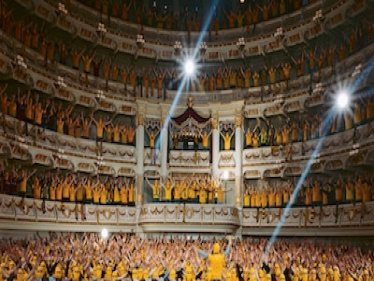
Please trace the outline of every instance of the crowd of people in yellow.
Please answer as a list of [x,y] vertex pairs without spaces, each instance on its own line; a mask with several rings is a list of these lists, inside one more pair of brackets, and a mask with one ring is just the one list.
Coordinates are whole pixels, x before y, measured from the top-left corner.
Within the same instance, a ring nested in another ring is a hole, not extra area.
[[225,188],[222,182],[210,176],[200,177],[195,177],[189,178],[170,178],[158,180],[159,179],[152,180],[146,179],[148,186],[152,192],[152,196],[153,202],[184,202],[205,204],[208,203],[216,203],[220,204],[225,203],[226,193],[229,189]]
[[[311,111],[282,122],[277,119],[277,123],[270,118],[264,122],[254,125],[248,125],[244,136],[245,142],[245,147],[275,146],[286,145],[297,142],[304,142],[315,139],[321,138],[322,136],[331,135],[354,128],[374,119],[374,98],[371,97],[363,100],[356,100],[352,102],[351,110],[345,112],[341,115],[337,115],[333,117],[327,126],[323,129],[323,121],[324,117],[322,111]],[[227,143],[232,139],[229,137]],[[224,147],[229,147],[228,145]]]
[[[178,12],[173,11],[173,5],[169,6],[157,1],[139,4],[135,0],[123,1],[119,0],[107,1],[109,0],[101,1],[79,0],[83,3],[102,13],[108,17],[108,20],[113,17],[143,25],[161,29],[176,30],[197,31],[201,31],[201,26],[204,21],[204,6],[196,2],[189,4],[185,3],[184,9],[177,9]],[[268,0],[249,2],[242,1],[215,9],[215,16],[210,25],[209,30],[218,33],[219,30],[230,28],[242,28],[246,26],[255,25],[262,21],[266,21],[279,16],[299,10],[311,3],[315,3],[315,0],[282,0],[278,1]]]
[[[46,172],[21,168],[6,164],[0,164],[0,193],[3,193],[56,201],[93,203],[98,204],[135,205],[135,183],[133,178],[87,175],[76,173],[65,173],[61,171]],[[297,183],[290,180],[286,181],[276,180],[255,182],[251,181],[244,182],[243,201],[243,208],[250,208],[285,207],[294,195],[292,206],[318,206],[347,203],[365,203],[374,200],[374,177],[369,173],[360,173],[351,177],[327,178],[307,178],[301,186],[297,193],[293,195]],[[193,176],[188,178],[174,177],[155,179],[145,178],[145,194],[150,194],[153,202],[194,203],[207,204],[222,204],[227,202],[227,194],[232,188],[227,187],[223,182],[211,176]]]
[[51,172],[45,173],[41,171],[21,169],[6,170],[1,165],[0,178],[0,183],[1,193],[13,194],[23,196],[31,197],[37,199],[45,199],[55,201],[101,204],[131,205],[135,205],[135,189],[134,180],[130,178],[120,177],[117,178],[105,176],[97,176],[81,175],[69,173],[65,174],[61,172]]
[[41,281],[46,280],[56,281],[69,280],[75,281],[86,280],[128,280],[139,281],[154,280],[212,281],[216,280],[237,281],[374,281],[373,252],[372,248],[333,241],[332,243],[317,238],[313,240],[305,239],[278,238],[271,247],[268,254],[263,253],[269,239],[261,238],[247,238],[231,240],[191,239],[177,237],[171,238],[146,239],[122,234],[113,234],[107,239],[102,239],[96,234],[50,233],[48,237],[38,237],[21,240],[5,239],[0,240],[1,253],[0,258],[0,280],[22,281],[31,280]]
[[[354,177],[340,178],[334,178],[326,181],[307,179],[302,185],[299,191],[295,195],[294,206],[317,206],[346,203],[365,203],[370,201],[374,201],[374,180],[373,176],[367,173],[363,173]],[[290,181],[277,181],[267,182],[260,187],[253,185],[247,183],[243,197],[243,207],[254,207],[258,208],[275,207],[285,207],[289,201],[294,191],[295,184]]]
[[[57,39],[46,38],[44,27],[35,23],[30,25],[17,15],[13,15],[12,11],[4,5],[3,10],[0,14],[0,20],[3,24],[3,29],[5,33],[13,37],[25,46],[38,52],[43,58],[46,65],[56,62],[69,66],[80,71],[77,79],[81,84],[90,85],[93,89],[97,89],[97,80],[93,85],[88,76],[99,77],[106,81],[106,89],[108,89],[108,80],[122,82],[126,88],[129,84],[134,92],[146,97],[152,97],[162,98],[165,89],[175,90],[179,84],[177,69],[170,68],[148,67],[138,67],[124,63],[115,62],[107,55],[99,55],[94,51],[67,44],[63,38]],[[201,71],[197,78],[197,82],[192,84],[191,91],[214,91],[219,90],[269,86],[273,89],[273,85],[283,81],[287,82],[292,79],[308,74],[317,72],[321,74],[322,69],[328,67],[332,68],[338,63],[374,41],[374,29],[372,23],[364,18],[360,22],[344,31],[344,35],[329,42],[327,46],[315,47],[311,46],[277,64],[268,64],[264,66],[261,61],[261,67],[249,65],[244,65],[235,68],[227,65],[223,67],[207,68]],[[278,1],[272,1],[274,5]]]
[[31,124],[39,126],[44,129],[47,128],[56,132],[78,138],[94,139],[101,141],[131,145],[135,145],[135,127],[128,121],[122,121],[120,117],[107,114],[95,114],[87,111],[57,99],[52,99],[36,92],[28,91],[22,91],[19,87],[17,94],[8,90],[8,84],[2,84],[0,88],[1,110],[2,114],[11,116],[25,122],[25,127],[19,128],[20,132],[28,134],[27,124]]

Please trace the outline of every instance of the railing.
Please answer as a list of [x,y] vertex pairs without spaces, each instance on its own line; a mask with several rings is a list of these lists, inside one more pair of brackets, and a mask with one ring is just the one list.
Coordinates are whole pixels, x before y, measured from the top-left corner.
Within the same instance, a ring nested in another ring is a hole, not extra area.
[[[0,195],[0,229],[16,229],[40,231],[99,231],[103,226],[116,231],[141,231],[152,232],[156,231],[193,232],[217,232],[234,233],[239,229],[245,234],[256,234],[265,233],[270,234],[280,222],[285,230],[294,235],[304,235],[308,232],[313,233],[319,231],[321,236],[325,230],[332,231],[338,235],[360,235],[360,230],[364,230],[361,235],[374,230],[374,202],[369,202],[365,204],[347,204],[318,207],[302,207],[292,208],[287,211],[283,208],[249,208],[243,209],[225,205],[167,204],[148,204],[136,207],[104,205],[78,204],[67,202],[59,202],[38,200],[7,195]],[[284,218],[281,223],[282,215]]]
[[[5,154],[12,158],[27,160],[42,165],[91,173],[96,172],[113,175],[123,175],[134,176],[135,173],[136,151],[134,146],[110,144],[111,143],[103,143],[103,157],[98,164],[96,142],[92,140],[88,140],[81,138],[77,138],[47,130],[43,131],[43,136],[36,139],[22,135],[18,135],[15,128],[22,126],[24,122],[10,116],[1,116],[4,125],[0,129],[0,154]],[[40,127],[29,124],[29,134],[39,136]],[[14,151],[13,147],[19,147]]]
[[[292,208],[287,211],[283,208],[255,208],[243,209],[242,214],[242,227],[273,228],[280,224],[284,227],[302,228],[315,227],[319,228],[330,227],[374,226],[374,202],[369,202],[365,204],[350,204],[323,206],[322,208],[318,207],[314,207]],[[280,222],[283,216],[284,221]]]
[[[29,68],[24,74],[26,81],[22,75],[17,75],[12,68],[12,58],[15,57],[14,48],[10,51],[2,46],[0,53],[0,71],[7,75],[13,75],[13,78],[23,83],[30,84],[36,89],[50,95],[76,103],[86,107],[93,107],[101,110],[113,112],[114,111],[121,114],[132,115],[136,114],[135,97],[126,97],[123,91],[123,83],[110,81],[110,94],[105,92],[105,98],[104,102],[97,102],[97,89],[83,87],[76,81],[69,78],[66,79],[67,87],[62,91],[58,90],[55,86],[57,75],[54,77],[42,67],[33,61],[27,61]],[[315,95],[310,96],[309,89],[311,85],[310,76],[306,75],[289,81],[289,89],[285,90],[281,82],[272,86],[272,96],[266,96],[270,86],[258,87],[252,87],[248,89],[243,89],[227,90],[211,92],[189,92],[188,95],[193,97],[196,103],[217,102],[229,102],[235,100],[241,100],[245,99],[247,104],[244,110],[246,117],[253,118],[260,116],[281,114],[285,112],[297,111],[306,107],[316,105],[310,102]],[[340,82],[344,79],[350,79],[356,65],[361,63],[363,67],[366,66],[362,63],[373,56],[374,48],[374,43],[337,64],[335,70],[339,75]],[[330,68],[326,67],[321,71],[322,77],[321,84],[325,90],[337,82],[335,77],[333,77]],[[56,63],[56,68],[59,74],[68,77],[78,77],[77,71],[63,65]],[[42,57],[34,51],[26,48],[25,50],[28,57],[43,61]],[[167,90],[166,93],[166,102],[170,102],[175,98],[176,92]],[[102,79],[89,75],[89,81],[99,81],[99,85],[103,85],[106,83]],[[281,99],[285,100],[275,111],[274,107],[274,103]],[[138,97],[136,98],[145,102],[155,103],[155,99],[149,99]],[[7,42],[13,39],[0,32],[1,37]],[[319,94],[320,98],[316,104],[322,104],[324,101],[323,95]],[[22,44],[15,44],[16,48],[22,49]],[[185,95],[181,95],[181,102],[187,99]],[[134,89],[128,86],[130,91]]]
[[[117,30],[109,30],[101,40],[96,33],[97,19],[89,22],[80,15],[69,15],[62,19],[56,18],[55,11],[57,3],[51,4],[41,0],[35,1],[31,4],[29,0],[18,0],[19,3],[29,9],[34,7],[36,15],[48,21],[56,23],[59,27],[84,39],[101,45],[114,50],[151,58],[157,57],[164,60],[169,60],[174,57],[173,39],[169,40],[170,44],[162,44],[158,41],[152,42],[147,40],[142,50],[137,48],[134,35],[122,34]],[[308,33],[308,40],[323,33],[323,27],[316,30],[314,21],[309,19],[303,25],[289,26],[285,30],[285,36],[284,41],[289,46],[301,43],[305,41],[305,34]],[[283,48],[283,44],[277,43],[273,36],[275,28],[269,27],[266,34],[263,33],[245,44],[250,55],[260,55],[264,50],[269,51],[276,51]],[[206,60],[236,59],[241,57],[241,53],[236,46],[236,41],[223,44],[219,46],[215,45],[210,46],[206,54]],[[325,16],[327,23],[331,19],[340,19],[335,22],[331,25],[336,26],[344,22],[347,12],[352,6],[353,1],[342,1],[325,11]],[[358,10],[350,9],[351,13],[356,14],[360,13],[365,7],[365,2]],[[276,27],[282,26],[282,21],[277,20]],[[154,37],[160,38],[159,29]],[[118,30],[128,30],[128,28],[122,28]],[[85,15],[89,18],[89,12]],[[180,38],[175,40],[183,41]]]
[[323,139],[310,140],[304,143],[299,142],[295,143],[290,143],[286,146],[261,147],[243,150],[243,173],[246,178],[251,178],[272,177],[300,175],[320,141],[322,141],[321,147],[312,163],[311,172],[319,173],[327,171],[337,170],[363,164],[369,162],[371,153],[374,149],[374,122],[372,121],[356,128],[348,130],[328,136]]

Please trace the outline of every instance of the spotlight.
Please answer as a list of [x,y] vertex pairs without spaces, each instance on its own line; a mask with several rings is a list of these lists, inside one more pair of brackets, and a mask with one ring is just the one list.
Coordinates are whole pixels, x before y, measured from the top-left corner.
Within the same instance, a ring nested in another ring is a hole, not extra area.
[[105,228],[104,227],[101,231],[101,235],[102,239],[107,239],[109,235],[109,233],[107,229]]
[[342,110],[347,108],[349,104],[350,99],[349,95],[346,91],[342,91],[338,93],[336,97],[336,106],[340,109]]
[[184,63],[184,73],[189,77],[191,77],[195,72],[195,68],[196,68],[194,60],[190,58],[189,59],[188,57]]

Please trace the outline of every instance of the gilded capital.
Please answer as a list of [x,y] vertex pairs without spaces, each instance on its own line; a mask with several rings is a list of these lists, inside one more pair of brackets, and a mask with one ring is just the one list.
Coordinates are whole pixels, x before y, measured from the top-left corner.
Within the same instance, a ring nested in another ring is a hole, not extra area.
[[138,126],[144,126],[144,115],[140,113],[139,113],[137,117],[138,121],[137,119],[138,123]]
[[217,119],[212,117],[210,121],[211,121],[212,130],[213,129],[217,129],[218,127],[218,123]]
[[240,115],[236,115],[235,120],[235,124],[236,128],[238,128],[242,126],[242,124],[243,118],[241,114]]

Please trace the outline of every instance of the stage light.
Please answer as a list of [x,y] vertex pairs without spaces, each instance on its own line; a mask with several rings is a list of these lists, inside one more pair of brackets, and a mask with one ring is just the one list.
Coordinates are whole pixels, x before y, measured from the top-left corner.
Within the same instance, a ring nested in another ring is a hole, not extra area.
[[102,239],[107,239],[109,237],[109,233],[107,229],[105,228],[101,230],[101,235]]
[[194,60],[191,58],[187,58],[185,62],[184,61],[183,69],[184,67],[184,72],[186,75],[186,76],[190,77],[195,74],[196,66]]
[[337,94],[336,99],[336,106],[341,110],[346,109],[349,105],[350,98],[348,93],[345,91],[341,91]]

